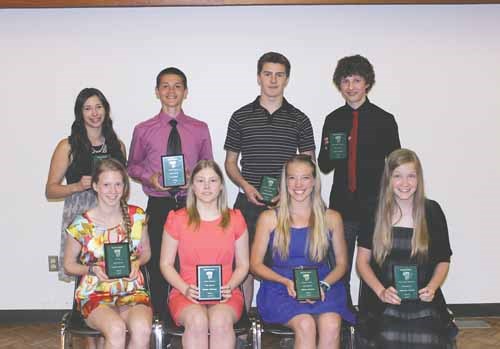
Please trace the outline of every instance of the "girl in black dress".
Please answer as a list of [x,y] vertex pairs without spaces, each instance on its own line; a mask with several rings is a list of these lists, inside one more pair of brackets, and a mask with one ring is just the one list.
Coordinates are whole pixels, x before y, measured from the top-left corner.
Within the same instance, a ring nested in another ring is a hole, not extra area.
[[[370,348],[409,348],[413,349],[446,348],[453,348],[452,336],[456,334],[456,327],[447,311],[446,304],[440,288],[445,281],[449,268],[452,251],[450,247],[446,219],[438,203],[425,197],[422,167],[417,155],[412,150],[400,149],[391,153],[386,162],[381,184],[378,206],[375,215],[375,222],[364,224],[358,243],[357,268],[363,282],[360,299],[359,332],[362,338],[361,343]],[[396,289],[394,277],[399,277],[396,269],[402,267],[415,271],[416,286],[414,295]]]
[[[95,192],[91,188],[91,178],[94,159],[109,157],[116,159],[124,165],[126,157],[124,144],[118,138],[114,130],[110,114],[110,106],[106,98],[101,91],[95,88],[84,88],[77,96],[74,107],[75,119],[71,128],[71,134],[60,141],[57,145],[52,156],[46,187],[46,197],[50,200],[59,200],[64,199],[64,205],[61,232],[60,261],[62,262],[64,257],[63,253],[66,239],[66,229],[76,216],[95,206],[96,202]],[[74,280],[63,272],[63,268],[59,268],[59,279],[68,282]]]

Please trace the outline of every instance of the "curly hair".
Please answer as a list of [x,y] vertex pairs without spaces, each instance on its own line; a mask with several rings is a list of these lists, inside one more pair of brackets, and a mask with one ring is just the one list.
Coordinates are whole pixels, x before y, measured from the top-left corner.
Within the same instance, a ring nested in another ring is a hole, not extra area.
[[358,54],[359,55],[348,56],[343,58],[338,61],[336,68],[333,75],[333,81],[340,91],[341,80],[347,77],[354,75],[358,75],[364,78],[366,83],[368,86],[366,92],[368,93],[375,83],[375,73],[372,64],[368,60],[368,59]]

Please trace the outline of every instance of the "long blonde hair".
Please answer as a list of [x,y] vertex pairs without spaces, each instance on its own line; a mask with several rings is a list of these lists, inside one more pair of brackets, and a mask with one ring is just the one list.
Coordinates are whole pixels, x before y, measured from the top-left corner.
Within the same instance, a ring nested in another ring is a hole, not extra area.
[[278,208],[277,219],[277,225],[274,232],[273,249],[282,259],[288,258],[290,241],[290,230],[293,219],[290,210],[290,205],[291,199],[287,188],[288,166],[294,163],[303,163],[309,165],[312,171],[313,178],[315,179],[314,187],[310,197],[312,209],[312,213],[310,217],[309,224],[310,231],[307,246],[310,259],[317,262],[321,261],[326,257],[328,250],[328,229],[326,221],[326,208],[321,196],[321,185],[316,164],[315,164],[310,155],[300,154],[294,156],[284,164],[281,175],[280,194],[280,204]]
[[201,222],[200,216],[197,207],[197,199],[192,189],[195,175],[202,170],[208,168],[212,169],[220,179],[222,188],[217,198],[217,207],[222,217],[220,225],[223,229],[227,228],[230,222],[230,214],[227,203],[227,193],[223,174],[220,168],[216,162],[212,160],[200,160],[194,168],[191,175],[189,182],[186,205],[188,216],[188,226],[194,226],[195,230],[198,230]]
[[401,165],[410,163],[414,164],[417,175],[417,186],[416,191],[413,197],[413,207],[412,211],[414,226],[411,244],[411,257],[416,257],[418,261],[427,258],[428,253],[429,237],[428,228],[425,213],[425,196],[423,174],[421,163],[417,155],[413,151],[406,149],[400,149],[392,152],[386,160],[385,166],[381,181],[379,199],[375,219],[375,228],[373,238],[373,254],[376,262],[381,265],[392,249],[393,238],[392,231],[393,224],[392,219],[397,210],[401,213],[401,209],[396,200],[391,183],[392,175],[395,169]]

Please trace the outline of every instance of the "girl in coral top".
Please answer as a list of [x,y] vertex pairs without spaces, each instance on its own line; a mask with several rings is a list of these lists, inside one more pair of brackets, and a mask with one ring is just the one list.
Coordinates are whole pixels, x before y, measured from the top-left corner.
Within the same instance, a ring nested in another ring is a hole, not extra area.
[[[236,340],[232,325],[241,317],[244,304],[243,295],[238,287],[246,277],[249,269],[248,235],[245,221],[240,211],[228,209],[226,190],[222,172],[217,164],[210,160],[202,160],[194,168],[190,177],[186,208],[170,212],[166,220],[161,250],[160,266],[162,273],[173,289],[169,296],[168,307],[172,317],[177,324],[186,327],[182,340],[183,348],[234,348]],[[197,285],[197,265],[217,265],[222,265],[222,285],[221,289],[222,301],[199,301],[199,291]],[[178,254],[180,265],[180,273],[173,265]]]

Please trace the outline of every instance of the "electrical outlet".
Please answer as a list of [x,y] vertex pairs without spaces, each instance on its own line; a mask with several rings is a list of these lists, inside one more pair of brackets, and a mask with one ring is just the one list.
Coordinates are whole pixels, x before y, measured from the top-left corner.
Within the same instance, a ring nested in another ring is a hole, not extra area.
[[50,272],[55,272],[59,270],[58,257],[59,256],[48,256],[49,273]]

